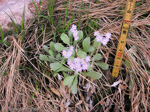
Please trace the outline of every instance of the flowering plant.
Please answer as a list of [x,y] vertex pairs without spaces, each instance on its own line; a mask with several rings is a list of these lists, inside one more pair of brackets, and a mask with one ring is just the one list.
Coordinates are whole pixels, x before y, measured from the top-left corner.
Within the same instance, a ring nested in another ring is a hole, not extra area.
[[60,72],[63,73],[64,77],[64,79],[63,84],[69,86],[67,87],[71,88],[73,94],[76,94],[77,92],[78,75],[82,75],[90,77],[94,79],[98,79],[101,78],[102,74],[98,72],[94,71],[98,68],[96,67],[99,67],[104,70],[107,70],[108,68],[108,64],[101,62],[100,61],[102,57],[102,56],[99,52],[98,54],[98,50],[101,45],[101,44],[106,45],[109,40],[111,36],[111,34],[109,33],[104,34],[100,34],[99,31],[95,31],[94,34],[95,38],[92,43],[90,37],[87,37],[83,39],[83,32],[77,30],[77,26],[76,25],[72,25],[72,26],[68,33],[69,35],[64,34],[66,33],[61,33],[60,38],[63,43],[64,44],[60,43],[50,42],[50,43],[49,47],[44,45],[44,50],[50,55],[48,56],[41,54],[40,55],[40,60],[46,61],[50,61],[50,67],[53,72],[55,77],[59,71]]

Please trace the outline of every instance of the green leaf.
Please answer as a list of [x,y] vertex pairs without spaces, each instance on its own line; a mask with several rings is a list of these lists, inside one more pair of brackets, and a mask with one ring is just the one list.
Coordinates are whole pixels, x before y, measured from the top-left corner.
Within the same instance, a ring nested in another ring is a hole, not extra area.
[[60,52],[64,50],[66,48],[60,43],[56,43],[54,46],[57,51]]
[[50,46],[49,44],[50,48],[51,49],[55,51],[55,46],[54,48],[55,43],[54,42],[50,42]]
[[125,59],[125,65],[130,68],[131,68],[130,61],[128,58],[126,61]]
[[48,53],[49,52],[49,48],[45,45],[43,47],[46,52]]
[[107,70],[109,67],[109,65],[105,63],[96,63],[96,65],[100,67],[104,70]]
[[60,63],[58,62],[53,62],[55,63],[51,63],[50,66],[51,70],[55,71],[56,72],[61,72],[59,71],[66,72],[72,71],[72,70],[64,66]]
[[51,63],[50,66],[51,70],[55,71],[59,69],[63,66],[61,63],[57,62],[53,63]]
[[49,59],[48,58],[46,55],[40,54],[39,59],[44,61]]
[[39,59],[43,61],[52,61],[52,59],[45,55],[41,54],[40,53]]
[[63,71],[61,72],[67,72],[72,71],[72,70],[62,65],[58,71],[57,72]]
[[90,47],[90,37],[86,37],[83,41],[82,44],[84,51],[88,52],[88,51]]
[[57,60],[58,59],[62,56],[61,55],[59,52],[56,56]]
[[98,61],[102,58],[101,54],[97,53],[94,57],[94,61]]
[[[68,11],[69,3],[68,3],[66,8],[64,21],[64,25],[63,30],[66,30],[65,29],[66,25],[65,27],[68,15]],[[64,32],[65,32],[66,31],[64,31]]]
[[48,52],[50,56],[55,57],[55,55],[53,51],[54,50],[49,50],[49,52]]
[[133,89],[133,82],[131,81],[129,81],[129,89]]
[[63,85],[68,85],[72,83],[74,79],[74,76],[69,76],[65,78],[63,82]]
[[70,29],[68,33],[69,37],[72,37],[73,35]]
[[25,13],[25,5],[24,8],[22,18],[22,22],[20,30],[21,30],[22,42],[24,42],[24,37],[25,37],[23,29],[24,29],[24,25]]
[[147,70],[148,75],[150,76],[150,70]]
[[70,42],[68,36],[64,33],[62,33],[60,37],[63,42],[68,45],[70,45]]
[[4,40],[4,34],[2,29],[0,25],[0,32],[2,39],[3,42]]
[[52,75],[55,77],[57,76],[57,72]]
[[77,92],[77,82],[78,84],[77,76],[76,76],[71,87],[71,90],[73,94],[76,94]]
[[96,37],[94,40],[94,42],[93,46],[96,48],[98,48],[101,44],[101,43],[96,41]]
[[68,88],[71,88],[72,84],[71,82],[68,86]]
[[98,72],[93,71],[91,72],[83,72],[83,75],[88,76],[94,79],[98,79],[102,77],[102,74]]
[[74,57],[75,57],[75,54],[76,56],[74,49],[73,52],[71,56]]
[[82,40],[83,36],[83,33],[80,29],[78,34],[79,38],[81,38]]
[[87,70],[88,72],[92,71],[92,67],[90,65],[89,68]]
[[94,52],[95,51],[95,47],[91,46],[90,46],[88,50],[88,52]]
[[87,54],[86,53],[86,52],[79,50],[77,53],[78,57],[81,58],[85,58]]
[[141,5],[142,3],[143,2],[139,2],[135,4],[135,7],[137,7]]
[[83,37],[83,32],[80,30],[78,34],[79,38],[76,42],[80,41]]
[[69,59],[72,60],[74,59],[74,56],[70,56]]
[[63,73],[63,74],[65,78],[69,76],[71,75],[69,75],[64,72]]
[[49,59],[46,61],[54,62],[54,58],[52,56],[48,56]]

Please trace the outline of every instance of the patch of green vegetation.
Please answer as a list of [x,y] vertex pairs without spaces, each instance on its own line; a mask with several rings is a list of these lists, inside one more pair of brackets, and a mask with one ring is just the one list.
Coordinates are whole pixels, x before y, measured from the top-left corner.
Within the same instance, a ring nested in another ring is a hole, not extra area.
[[141,4],[142,6],[142,1],[140,1],[136,3],[135,6],[136,7],[140,6]]

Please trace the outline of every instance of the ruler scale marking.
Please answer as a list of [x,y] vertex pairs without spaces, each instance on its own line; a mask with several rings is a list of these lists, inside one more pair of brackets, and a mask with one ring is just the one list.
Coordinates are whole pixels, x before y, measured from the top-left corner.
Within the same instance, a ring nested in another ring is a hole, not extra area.
[[135,5],[136,0],[127,0],[125,11],[123,22],[121,29],[121,32],[118,45],[116,54],[113,68],[112,75],[114,77],[118,77],[119,72],[121,65],[122,60],[124,51],[126,44],[126,40],[129,30],[130,24],[132,17]]

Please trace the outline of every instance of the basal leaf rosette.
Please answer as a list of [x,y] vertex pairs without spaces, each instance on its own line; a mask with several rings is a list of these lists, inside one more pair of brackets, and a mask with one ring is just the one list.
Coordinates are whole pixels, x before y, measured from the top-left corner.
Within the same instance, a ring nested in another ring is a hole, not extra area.
[[78,32],[77,27],[74,23],[69,31],[69,35],[62,33],[60,36],[61,41],[59,43],[51,42],[50,41],[49,47],[44,45],[43,47],[45,51],[49,54],[49,56],[41,54],[39,58],[44,61],[49,61],[50,63],[50,67],[53,72],[54,75],[57,75],[58,71],[61,75],[61,72],[64,76],[64,79],[63,84],[67,86],[71,89],[72,93],[75,94],[77,93],[77,87],[79,75],[83,75],[94,79],[98,79],[102,77],[102,74],[96,71],[96,67],[100,67],[102,70],[106,70],[109,68],[108,64],[99,61],[102,59],[102,55],[98,52],[98,48],[102,45],[106,46],[108,42],[110,39],[111,35],[110,33],[102,34],[101,34],[97,31],[94,32],[94,36],[97,37],[92,41],[91,42],[92,38],[88,37],[87,37],[83,39],[83,32],[79,30]]

